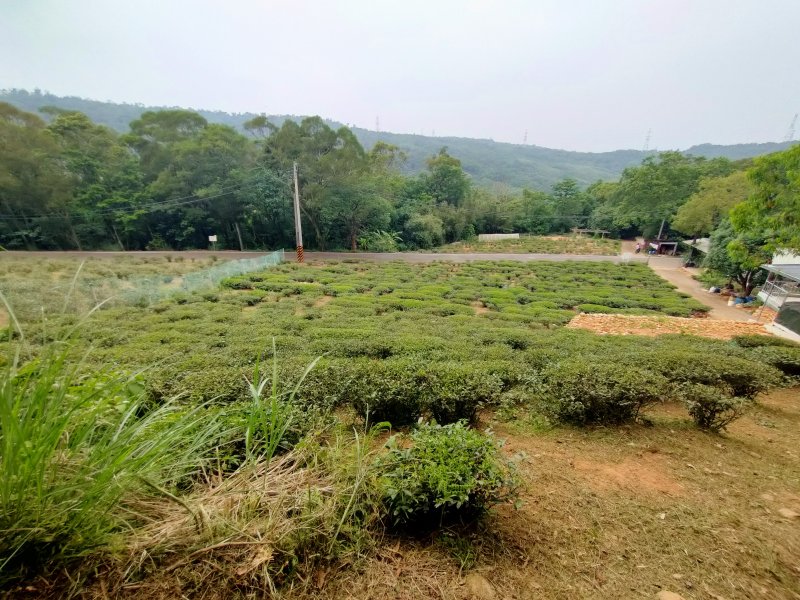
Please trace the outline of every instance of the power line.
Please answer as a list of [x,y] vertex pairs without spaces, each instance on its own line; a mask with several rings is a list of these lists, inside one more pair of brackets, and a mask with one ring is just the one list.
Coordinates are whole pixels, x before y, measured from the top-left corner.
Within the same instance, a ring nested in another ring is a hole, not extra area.
[[[255,183],[248,185],[241,185],[213,195],[201,197],[199,196],[188,196],[180,201],[174,201],[153,203],[139,207],[135,207],[111,209],[91,212],[91,216],[104,216],[118,214],[149,213],[167,209],[215,199],[248,189],[254,188],[258,185]],[[0,221],[27,220],[39,220],[81,218],[85,216],[81,211],[67,215],[68,214],[51,213],[35,215],[14,215],[6,214],[0,215]]]
[[[256,182],[249,184],[239,184],[223,187],[219,193],[202,197],[195,194],[158,201],[153,200],[139,205],[126,208],[108,208],[91,212],[93,216],[102,216],[114,214],[135,213],[133,212],[145,213],[154,212],[158,210],[170,208],[218,198],[256,186]],[[75,217],[81,215],[77,212],[73,215],[65,215],[57,213],[43,213],[31,215],[15,215],[7,214],[0,214],[0,220],[15,220],[26,219],[30,220],[63,219],[69,216]],[[244,172],[248,174],[263,168],[259,166]]]

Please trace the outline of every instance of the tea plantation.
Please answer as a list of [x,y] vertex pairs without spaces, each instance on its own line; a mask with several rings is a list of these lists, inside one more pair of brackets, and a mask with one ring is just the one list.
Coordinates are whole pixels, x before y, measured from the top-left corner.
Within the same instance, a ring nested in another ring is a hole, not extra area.
[[[323,357],[302,385],[298,397],[304,405],[325,409],[342,405],[401,426],[424,414],[443,422],[473,418],[479,407],[529,398],[544,389],[538,377],[546,368],[567,358],[608,363],[615,369],[652,363],[654,356],[668,354],[681,364],[704,364],[713,356],[742,356],[746,376],[757,376],[765,354],[729,343],[677,336],[650,339],[598,336],[561,327],[579,311],[688,316],[706,309],[696,301],[677,293],[645,266],[632,264],[547,262],[523,264],[514,262],[438,263],[423,265],[344,262],[313,265],[284,264],[272,270],[231,278],[216,292],[181,297],[146,308],[114,308],[98,313],[84,331],[95,347],[92,360],[124,370],[149,367],[142,377],[154,402],[179,394],[193,401],[231,402],[246,398],[246,378],[258,356],[271,356],[271,340],[275,339],[282,382],[296,381],[313,358]],[[667,394],[665,390],[649,390],[650,395]]]

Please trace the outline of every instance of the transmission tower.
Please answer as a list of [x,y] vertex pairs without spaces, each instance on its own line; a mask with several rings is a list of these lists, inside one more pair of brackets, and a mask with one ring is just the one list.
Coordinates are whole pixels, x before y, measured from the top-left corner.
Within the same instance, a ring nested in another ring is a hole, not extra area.
[[795,129],[798,118],[798,114],[795,114],[791,122],[786,135],[783,141],[788,142],[793,141],[795,136]]
[[650,143],[652,131],[652,129],[648,129],[644,143],[642,151],[646,153],[650,150]]
[[528,136],[528,130],[526,129],[524,133],[523,141],[523,145],[527,144]]
[[376,132],[380,132],[380,125],[379,116],[376,116],[375,126]]

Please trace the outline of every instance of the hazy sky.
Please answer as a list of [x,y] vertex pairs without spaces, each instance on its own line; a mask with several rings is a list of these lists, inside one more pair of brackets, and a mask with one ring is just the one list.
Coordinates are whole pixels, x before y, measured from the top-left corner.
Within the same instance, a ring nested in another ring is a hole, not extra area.
[[383,131],[489,138],[521,144],[528,129],[528,143],[557,148],[594,151],[643,147],[648,130],[652,130],[650,149],[685,148],[693,144],[782,140],[800,106],[800,0],[530,0],[526,1],[348,0],[0,0],[0,88],[40,88],[57,94],[158,105],[176,105],[240,112],[315,114],[374,130],[377,116]]

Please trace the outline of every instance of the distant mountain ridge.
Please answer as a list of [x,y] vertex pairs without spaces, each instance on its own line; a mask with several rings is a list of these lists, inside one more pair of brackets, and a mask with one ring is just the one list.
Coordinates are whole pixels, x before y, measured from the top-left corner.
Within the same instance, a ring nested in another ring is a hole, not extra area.
[[[464,169],[477,185],[516,188],[530,188],[548,191],[554,183],[567,177],[573,178],[583,187],[599,180],[616,180],[626,167],[638,165],[649,153],[637,150],[620,150],[598,153],[570,151],[498,142],[492,140],[456,137],[440,137],[382,132],[353,127],[352,130],[365,148],[370,148],[378,141],[395,144],[409,156],[404,169],[412,174],[425,169],[425,161],[446,145],[450,154],[461,160]],[[0,102],[6,102],[26,111],[37,113],[44,105],[84,112],[94,121],[108,126],[121,132],[127,131],[129,123],[146,111],[180,108],[184,107],[153,107],[136,104],[105,102],[70,96],[59,96],[37,90],[33,92],[13,89],[0,91]],[[724,145],[704,144],[688,148],[685,153],[711,158],[724,156],[733,160],[753,157],[785,149],[797,142]],[[211,122],[224,124],[241,130],[242,124],[258,113],[233,113],[191,108]],[[277,125],[288,119],[300,120],[303,116],[291,115],[269,115],[269,119]],[[326,119],[329,125],[339,127],[342,123]]]

